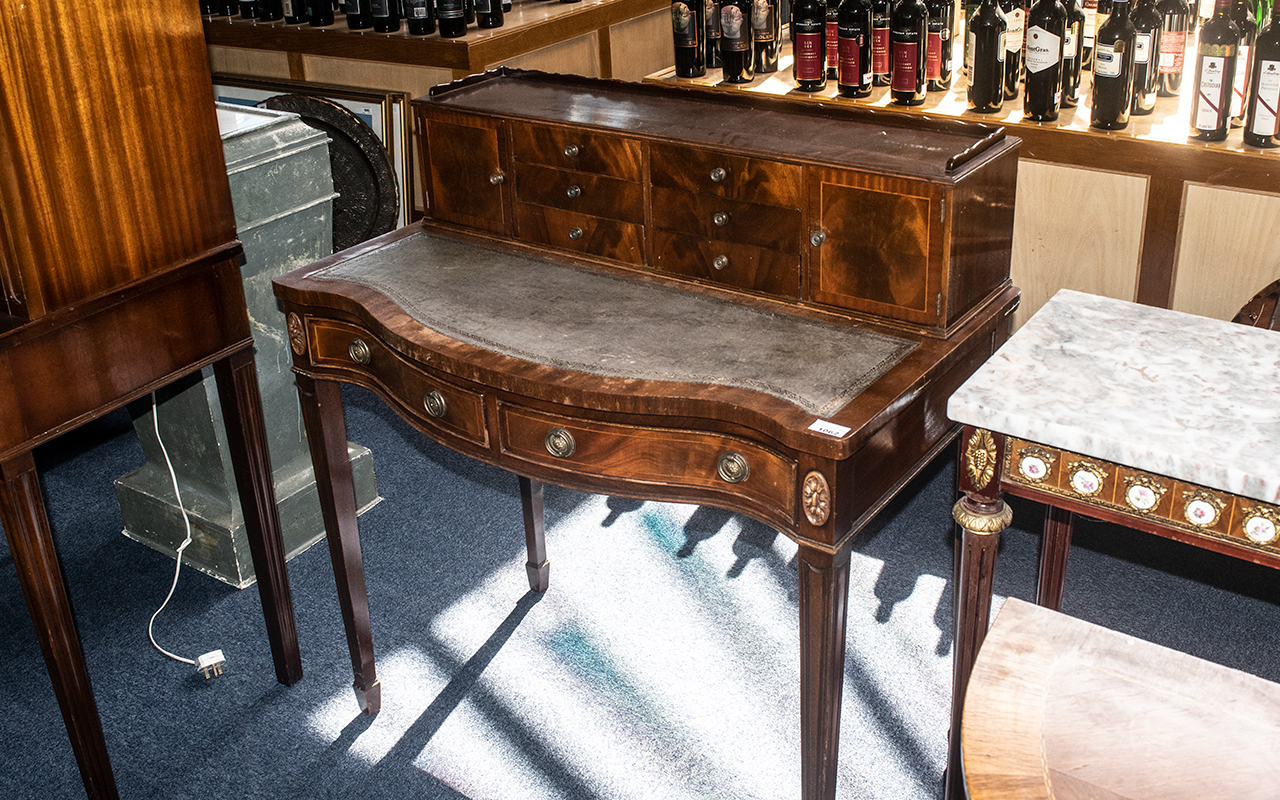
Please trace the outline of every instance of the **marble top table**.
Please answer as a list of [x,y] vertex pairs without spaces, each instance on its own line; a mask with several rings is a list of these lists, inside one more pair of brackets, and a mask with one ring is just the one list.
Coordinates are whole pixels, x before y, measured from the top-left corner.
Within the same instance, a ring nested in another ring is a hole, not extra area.
[[986,631],[998,535],[1012,521],[1004,493],[1036,500],[1049,506],[1041,557],[1038,604],[1059,609],[1074,516],[1077,512],[1280,569],[1280,466],[1275,457],[1280,441],[1280,333],[1065,290],[1058,293],[948,400],[948,417],[963,424],[960,481],[964,495],[953,511],[964,537],[957,553],[959,574],[949,797],[961,797],[959,759],[960,715],[969,674]]

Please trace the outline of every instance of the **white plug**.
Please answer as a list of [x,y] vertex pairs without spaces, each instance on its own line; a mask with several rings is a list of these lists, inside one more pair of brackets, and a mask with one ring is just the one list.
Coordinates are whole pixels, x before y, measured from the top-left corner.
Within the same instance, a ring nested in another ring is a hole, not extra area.
[[222,651],[218,649],[199,656],[197,663],[197,670],[203,674],[206,680],[223,674],[223,670],[226,660]]

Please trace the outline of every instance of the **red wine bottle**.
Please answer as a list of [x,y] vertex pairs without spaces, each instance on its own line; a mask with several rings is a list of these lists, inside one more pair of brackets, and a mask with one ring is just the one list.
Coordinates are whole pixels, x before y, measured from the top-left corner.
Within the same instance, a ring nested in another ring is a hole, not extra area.
[[1062,107],[1077,107],[1079,100],[1083,59],[1083,31],[1085,19],[1080,0],[1065,0],[1064,7],[1066,14],[1066,29],[1063,41],[1063,62]]
[[434,9],[432,0],[405,0],[404,7],[407,31],[410,35],[421,36],[434,33],[436,29]]
[[692,0],[693,8],[683,0],[673,0],[671,8],[676,77],[689,78],[701,77],[706,74],[705,51],[701,39],[705,29],[702,13],[703,5],[702,0]]
[[828,78],[834,80],[838,78],[838,8],[839,0],[827,0],[825,35],[827,54],[826,70]]
[[370,4],[370,0],[346,0],[345,12],[347,25],[349,29],[366,29],[372,27],[373,22]]
[[373,29],[377,32],[387,33],[399,31],[400,27],[400,17],[397,0],[370,0],[370,6],[373,23]]
[[1000,0],[1000,6],[1007,20],[1004,89],[1006,99],[1015,99],[1020,95],[1019,84],[1022,73],[1022,55],[1024,47],[1026,13],[1025,0]]
[[952,33],[954,25],[954,3],[950,0],[924,0],[928,14],[927,31],[926,66],[926,90],[932,92],[945,92],[950,88],[952,77]]
[[910,106],[922,104],[926,97],[926,72],[928,10],[922,0],[897,0],[892,12],[890,44],[891,77],[890,96],[893,103]]
[[1249,80],[1252,70],[1253,47],[1257,36],[1258,27],[1250,0],[1233,0],[1229,15],[1240,30],[1240,39],[1237,55],[1236,71],[1233,83],[1233,91],[1230,122],[1232,127],[1239,127],[1244,124],[1245,102],[1249,92]]
[[441,37],[448,38],[463,37],[466,33],[466,27],[464,0],[436,0],[436,13],[439,32]]
[[474,0],[477,27],[483,29],[490,29],[504,26],[504,15],[500,0]]
[[890,54],[891,10],[890,0],[872,0],[872,62],[873,86],[888,86],[890,82]]
[[1243,137],[1245,144],[1256,147],[1275,147],[1280,145],[1280,56],[1280,23],[1273,7],[1270,22],[1257,38],[1254,49],[1254,57]]
[[720,23],[721,27],[720,56],[723,81],[727,83],[749,83],[754,79],[752,37],[750,22],[751,0],[722,0],[720,7]]
[[1134,53],[1134,82],[1131,115],[1147,115],[1154,111],[1157,95],[1158,72],[1157,56],[1162,30],[1162,18],[1155,5],[1155,0],[1136,0],[1131,17],[1136,31]]
[[1162,18],[1160,41],[1157,50],[1157,95],[1163,97],[1174,97],[1180,94],[1183,80],[1184,68],[1184,56],[1187,44],[1189,21],[1193,18],[1191,9],[1186,0],[1159,0],[1156,7]]
[[781,17],[778,0],[752,0],[752,26],[754,71],[757,75],[777,72],[781,35]]
[[872,92],[871,49],[871,0],[841,0],[838,10],[838,56],[839,64],[837,89],[841,96],[858,98],[869,96]]
[[967,101],[969,109],[981,113],[992,113],[1000,111],[1003,107],[1007,21],[998,6],[996,0],[981,0],[975,11],[967,21],[967,51],[970,55]]
[[719,47],[721,35],[720,22],[720,8],[717,0],[704,0],[704,11],[705,32],[703,44],[705,49],[704,58],[707,69],[718,69],[721,65],[719,57]]
[[815,92],[824,90],[827,82],[827,53],[826,24],[827,6],[825,0],[795,0],[791,8],[790,33],[793,44],[793,75],[795,87],[800,91]]
[[1228,133],[1232,89],[1237,61],[1237,52],[1240,36],[1238,28],[1229,16],[1230,0],[1216,0],[1214,15],[1203,24],[1199,36],[1196,69],[1194,79],[1189,138],[1207,141],[1222,141]]
[[1132,101],[1134,71],[1133,66],[1136,30],[1130,18],[1128,0],[1114,0],[1111,14],[1095,35],[1093,73],[1094,80],[1090,124],[1094,127],[1109,130],[1122,129],[1128,125]]
[[1035,0],[1028,12],[1026,20],[1025,81],[1023,108],[1024,117],[1033,121],[1052,121],[1057,119],[1061,105],[1063,76],[1063,42],[1066,37],[1066,11],[1058,0]]

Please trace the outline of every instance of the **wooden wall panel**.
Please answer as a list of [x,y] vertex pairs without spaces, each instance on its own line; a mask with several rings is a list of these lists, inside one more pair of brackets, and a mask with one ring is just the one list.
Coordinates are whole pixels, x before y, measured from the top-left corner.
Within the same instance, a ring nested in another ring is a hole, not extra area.
[[413,97],[425,95],[432,86],[453,80],[453,73],[451,69],[408,65],[403,65],[348,59],[303,55],[304,79],[309,82],[324,83],[378,90],[407,92]]
[[210,70],[215,73],[246,75],[275,79],[290,79],[289,57],[287,53],[214,46],[209,46],[208,50]]
[[670,67],[675,63],[671,32],[671,18],[669,10],[664,9],[657,12],[611,26],[610,31],[612,66],[612,77],[622,80],[640,81],[650,74]]
[[602,77],[598,39],[596,32],[584,35],[506,60],[503,65],[512,67],[593,77]]
[[1183,219],[1176,265],[1173,304],[1175,310],[1228,320],[1263,287],[1280,278],[1280,194],[1223,189],[1209,185],[1187,183],[1184,194]]
[[1059,289],[1066,288],[1124,300],[1134,300],[1140,261],[1148,181],[1145,176],[1075,168],[1024,159],[1020,160],[1014,224],[1011,275],[1014,285],[1022,290],[1022,303],[1014,318],[1015,328],[1020,326]]

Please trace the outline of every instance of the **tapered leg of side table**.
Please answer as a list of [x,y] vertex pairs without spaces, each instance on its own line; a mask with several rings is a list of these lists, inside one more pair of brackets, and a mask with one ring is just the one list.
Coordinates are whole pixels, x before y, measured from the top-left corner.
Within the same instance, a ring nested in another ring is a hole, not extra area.
[[316,381],[298,374],[296,381],[311,453],[320,502],[354,674],[353,687],[361,710],[368,715],[376,714],[380,708],[380,684],[376,675],[367,593],[357,526],[357,511],[353,478],[347,450],[347,439],[340,384],[332,381]]
[[1074,522],[1074,513],[1049,505],[1042,538],[1037,596],[1037,604],[1053,610],[1061,610],[1066,568],[1070,547]]
[[4,483],[0,495],[0,516],[33,624],[38,637],[88,797],[93,799],[118,797],[100,721],[41,495],[35,466],[30,451],[25,451],[0,464],[0,477]]
[[549,586],[549,562],[546,555],[545,534],[545,517],[543,499],[543,483],[518,475],[521,495],[528,557],[527,570],[531,589],[536,592],[545,592]]
[[286,568],[286,562],[253,350],[247,347],[213,364],[224,418],[229,449],[250,546],[250,550],[278,681],[289,687],[302,678],[302,671],[295,619]]
[[801,693],[802,799],[807,800],[833,800],[836,792],[837,764],[845,656],[846,619],[849,575],[849,548],[844,548],[835,555],[801,545],[799,552],[799,608],[801,663],[800,689]]

